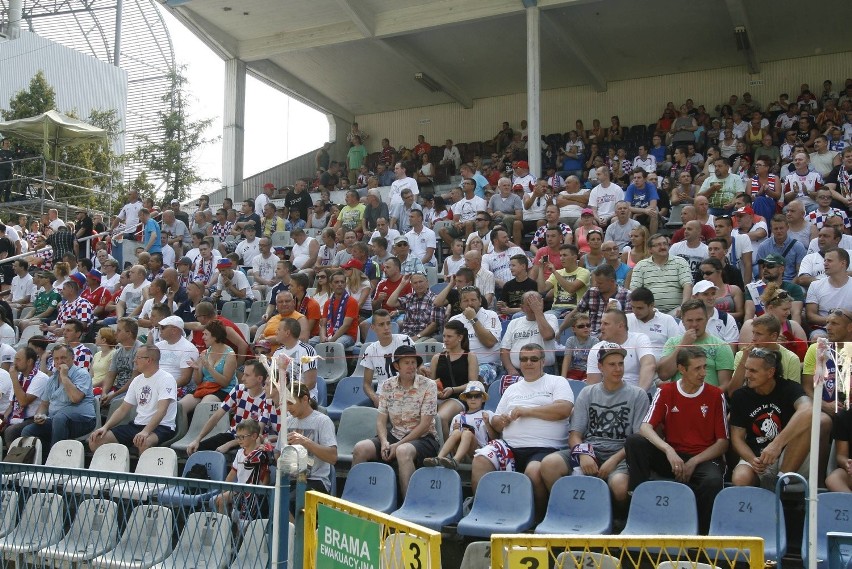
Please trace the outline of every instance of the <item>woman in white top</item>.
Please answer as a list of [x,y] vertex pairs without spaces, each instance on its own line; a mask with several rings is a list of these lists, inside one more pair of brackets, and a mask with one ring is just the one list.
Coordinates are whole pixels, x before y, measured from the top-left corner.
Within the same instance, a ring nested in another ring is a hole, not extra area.
[[430,185],[433,183],[434,171],[434,167],[430,161],[428,153],[425,153],[421,156],[422,162],[421,166],[416,175],[418,184],[421,185]]
[[321,311],[331,294],[331,288],[329,275],[330,271],[326,269],[322,269],[316,272],[316,280],[315,285],[316,289],[312,297],[312,298],[319,304]]
[[729,159],[736,151],[737,140],[734,136],[732,129],[726,128],[722,137],[719,142],[719,148],[721,156],[726,159]]

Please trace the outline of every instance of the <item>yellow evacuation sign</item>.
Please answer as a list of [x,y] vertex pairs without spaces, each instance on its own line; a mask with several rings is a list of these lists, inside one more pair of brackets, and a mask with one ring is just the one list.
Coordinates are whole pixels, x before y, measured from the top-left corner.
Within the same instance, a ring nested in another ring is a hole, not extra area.
[[379,569],[380,565],[379,555],[381,538],[381,528],[380,524],[341,512],[320,503],[317,510],[318,518],[318,532],[317,569]]

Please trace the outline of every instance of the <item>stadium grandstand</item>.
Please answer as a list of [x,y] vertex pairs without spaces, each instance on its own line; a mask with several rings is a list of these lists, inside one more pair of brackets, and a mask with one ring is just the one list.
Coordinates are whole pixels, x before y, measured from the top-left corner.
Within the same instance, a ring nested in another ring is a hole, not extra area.
[[[65,519],[43,540],[45,564],[87,519],[85,496],[133,503],[133,513],[111,512],[126,530],[89,558],[96,567],[135,557],[132,527],[168,535],[142,561],[147,566],[202,555],[207,566],[263,564],[275,458],[290,445],[302,445],[314,460],[303,482],[328,499],[310,496],[307,520],[315,523],[317,506],[370,509],[370,519],[409,532],[405,549],[443,537],[443,566],[485,567],[485,542],[498,534],[523,534],[518,549],[559,568],[569,564],[552,535],[600,535],[590,566],[641,565],[624,554],[634,542],[661,568],[696,560],[719,568],[768,562],[807,566],[848,554],[836,532],[852,534],[849,386],[852,333],[852,83],[841,25],[852,15],[849,3],[830,2],[819,8],[825,30],[779,29],[799,7],[790,2],[673,3],[535,1],[303,2],[286,11],[257,1],[234,7],[202,0],[165,0],[164,5],[228,61],[223,190],[185,203],[142,200],[132,191],[117,214],[6,218],[0,243],[1,385],[7,420],[3,438],[13,462],[46,463],[44,468],[5,465],[1,498],[23,506],[14,536],[36,531],[25,524],[28,507]],[[242,115],[245,73],[250,73],[328,113],[331,137],[323,148],[266,172],[242,179]],[[297,559],[311,562],[353,545],[329,527],[291,539]],[[9,558],[29,554],[0,535],[0,551]],[[231,522],[240,536],[214,534],[213,527]],[[691,536],[673,553],[665,536]],[[519,560],[510,542],[503,567]]]

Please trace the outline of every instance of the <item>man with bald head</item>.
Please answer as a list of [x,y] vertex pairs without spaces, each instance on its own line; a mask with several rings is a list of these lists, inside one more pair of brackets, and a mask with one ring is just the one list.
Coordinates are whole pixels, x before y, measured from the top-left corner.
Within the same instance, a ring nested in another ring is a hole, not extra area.
[[490,306],[493,300],[495,292],[495,281],[493,273],[482,266],[482,255],[477,251],[468,251],[464,256],[466,268],[470,269],[476,278],[474,284],[487,299],[486,305]]
[[[690,221],[697,220],[698,213],[694,205],[686,205],[682,208],[681,215],[681,220],[684,225],[675,232],[672,237],[672,244],[674,244],[684,240],[685,228],[686,224]],[[704,244],[716,236],[715,230],[712,226],[705,224],[701,224],[701,240]],[[706,203],[706,198],[702,198],[703,199]]]
[[176,255],[182,255],[184,250],[188,250],[191,243],[191,235],[187,226],[184,222],[176,218],[174,211],[167,209],[162,213],[162,220],[161,229],[168,237],[168,243],[174,248]]
[[685,223],[684,228],[684,240],[672,245],[670,249],[670,254],[679,256],[686,260],[690,266],[690,271],[694,274],[698,271],[700,263],[708,257],[708,248],[701,238],[702,224],[696,220],[692,220]]
[[523,203],[520,197],[512,191],[512,183],[509,178],[503,177],[498,180],[497,185],[497,191],[490,199],[486,210],[491,216],[495,223],[503,224],[506,229],[513,237],[514,243],[521,243],[523,225],[522,221]]
[[560,208],[560,222],[565,223],[574,229],[581,215],[582,210],[588,206],[589,196],[590,189],[583,187],[579,178],[575,175],[570,175],[565,180],[564,187],[556,197],[556,203]]
[[282,291],[277,294],[275,298],[275,303],[276,313],[267,320],[266,322],[251,330],[252,335],[259,328],[259,332],[254,341],[265,340],[271,343],[271,352],[273,352],[280,346],[276,342],[276,336],[279,325],[283,319],[290,318],[299,321],[301,328],[300,341],[306,341],[310,336],[311,329],[307,324],[306,317],[302,314],[296,311],[295,300],[293,294],[288,291]]
[[714,229],[714,236],[715,234],[714,217],[709,212],[710,203],[708,197],[701,195],[695,197],[693,204],[696,212],[696,219],[703,224],[707,225]]

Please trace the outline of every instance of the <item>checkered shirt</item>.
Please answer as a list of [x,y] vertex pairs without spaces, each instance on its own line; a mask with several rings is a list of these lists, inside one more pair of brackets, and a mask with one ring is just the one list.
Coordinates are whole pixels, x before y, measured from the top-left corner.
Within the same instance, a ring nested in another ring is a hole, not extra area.
[[[597,287],[590,287],[577,305],[577,312],[588,312],[591,326],[592,334],[597,335],[600,331],[602,317],[607,308],[608,301],[604,301],[603,297]],[[609,300],[617,300],[621,305],[621,310],[626,313],[632,311],[632,307],[629,296],[629,290],[619,286],[616,293]]]
[[823,213],[818,210],[815,210],[807,214],[806,219],[819,230],[821,229],[827,220],[831,217],[840,216],[843,220],[844,225],[847,230],[852,229],[852,222],[845,212],[843,210],[836,208],[831,208],[829,212]]
[[223,240],[230,235],[230,232],[233,227],[234,223],[227,220],[224,224],[215,223],[212,229],[212,235],[218,237]]
[[79,320],[85,325],[90,324],[94,318],[94,307],[89,301],[81,297],[79,297],[73,301],[63,300],[59,306],[57,318],[53,324],[58,327],[63,326],[68,319],[75,318]]
[[42,250],[36,252],[36,256],[44,260],[41,267],[45,270],[51,270],[53,265],[54,254],[53,247],[47,246]]
[[[537,229],[532,239],[532,245],[539,247],[546,245],[546,233],[549,226],[545,225]],[[558,225],[562,233],[563,237],[573,235],[571,228],[567,224],[559,223]]]
[[410,293],[399,298],[399,311],[405,313],[405,318],[401,324],[400,333],[410,336],[417,335],[431,323],[433,322],[437,323],[437,331],[442,331],[444,326],[445,310],[434,306],[434,300],[436,295],[431,291],[427,290],[423,297],[418,299],[414,292]]
[[267,405],[265,391],[261,390],[260,396],[252,397],[243,384],[239,384],[238,386],[232,389],[222,404],[222,409],[231,415],[230,426],[230,430],[231,434],[236,435],[236,426],[242,421],[246,419],[252,419],[262,424],[268,424],[269,420],[269,416],[266,410]]
[[[74,360],[74,365],[89,372],[93,361],[93,354],[88,347],[81,343],[74,347],[73,346]],[[48,375],[55,373],[55,368],[52,356],[49,356],[47,362]]]

